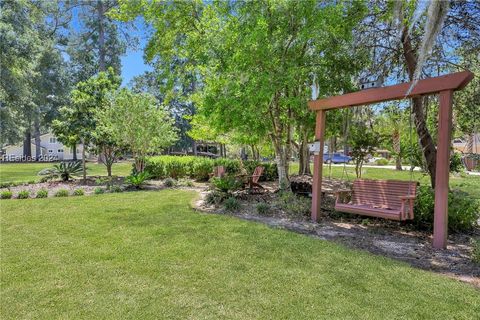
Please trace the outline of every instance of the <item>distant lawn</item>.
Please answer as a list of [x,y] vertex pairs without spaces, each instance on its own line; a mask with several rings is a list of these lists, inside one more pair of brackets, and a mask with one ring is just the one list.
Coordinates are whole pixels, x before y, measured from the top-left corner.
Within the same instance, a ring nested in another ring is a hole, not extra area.
[[[38,181],[42,178],[36,174],[43,169],[52,167],[54,163],[2,163],[0,166],[0,183],[11,182],[21,182]],[[93,176],[106,176],[107,173],[105,165],[94,162],[87,162],[87,174]],[[126,176],[130,174],[132,166],[131,162],[121,162],[119,163],[115,163],[112,168],[112,175],[122,176]]]
[[226,216],[195,213],[188,205],[195,196],[193,192],[166,190],[158,192],[139,192],[81,197],[20,200],[1,200],[1,288],[0,315],[2,319],[124,319],[343,319],[347,318],[376,319],[477,319],[480,312],[480,293],[472,287],[439,275],[412,268],[403,263],[346,248],[336,244]]
[[[398,171],[379,167],[379,168],[369,168],[363,168],[362,173],[362,178],[377,179],[387,179],[408,180],[419,181],[421,185],[430,185],[430,178],[427,174],[415,171],[412,175],[409,171]],[[450,178],[450,187],[464,191],[468,193],[473,197],[480,199],[480,176],[469,176],[463,175],[458,177],[451,175]],[[354,167],[346,167],[346,175],[344,172],[344,166],[331,166],[331,173],[328,165],[323,165],[323,176],[353,181],[356,177]],[[290,168],[290,174],[298,174],[298,163],[293,163]],[[313,171],[313,165],[312,167],[312,173]]]

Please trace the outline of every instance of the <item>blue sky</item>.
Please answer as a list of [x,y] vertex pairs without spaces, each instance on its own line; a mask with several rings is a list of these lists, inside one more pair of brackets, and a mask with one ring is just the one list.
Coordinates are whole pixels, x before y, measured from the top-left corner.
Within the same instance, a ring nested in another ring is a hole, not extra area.
[[135,49],[128,49],[125,56],[121,57],[122,65],[122,71],[123,85],[127,85],[133,77],[142,74],[148,70],[152,70],[151,66],[145,64],[143,57],[143,52],[148,40],[150,30],[146,28],[142,20],[139,17],[135,22],[136,30],[130,34],[138,38],[139,46]]
[[[148,40],[150,31],[145,25],[142,18],[137,18],[134,23],[135,27],[132,30],[128,30],[131,37],[137,38],[139,45],[134,48],[129,48],[124,56],[121,57],[121,62],[122,66],[121,75],[123,80],[121,85],[126,86],[132,78],[143,73],[148,70],[152,70],[152,67],[145,63],[143,57],[143,52]],[[76,31],[80,31],[83,27],[78,16],[80,8],[75,8],[73,11],[73,18],[71,22],[71,27]]]

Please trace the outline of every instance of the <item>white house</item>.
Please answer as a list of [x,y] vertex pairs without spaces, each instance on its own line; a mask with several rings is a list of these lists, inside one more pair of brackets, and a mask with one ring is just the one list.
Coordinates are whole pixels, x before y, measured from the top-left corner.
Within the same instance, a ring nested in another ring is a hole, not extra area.
[[[47,133],[40,136],[40,142],[41,150],[40,152],[42,161],[68,160],[72,160],[74,155],[72,148],[64,146],[61,142],[59,142],[53,133]],[[30,159],[24,159],[23,154],[23,144],[18,144],[16,145],[8,145],[3,148],[3,161],[27,161]],[[82,159],[83,144],[79,144],[76,148],[77,158],[78,160]],[[32,157],[35,158],[36,152],[36,148],[34,138],[31,142]]]

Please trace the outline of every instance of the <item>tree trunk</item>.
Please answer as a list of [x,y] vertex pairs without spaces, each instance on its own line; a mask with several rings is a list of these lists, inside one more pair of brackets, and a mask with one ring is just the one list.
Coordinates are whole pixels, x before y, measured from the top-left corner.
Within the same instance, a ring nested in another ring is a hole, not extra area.
[[77,161],[78,160],[77,157],[77,145],[75,142],[72,147],[73,161]]
[[85,142],[82,138],[82,163],[83,179],[83,183],[86,184],[86,157],[85,146]]
[[299,173],[300,175],[311,174],[310,165],[310,156],[308,144],[308,135],[306,132],[302,132],[302,139],[299,145]]
[[392,138],[393,149],[395,153],[396,166],[396,170],[402,171],[401,158],[401,150],[400,137],[400,133],[398,129],[395,129],[393,133]]
[[37,114],[37,116],[34,122],[34,129],[35,149],[35,161],[39,161],[41,156],[41,147],[40,128],[40,122]]
[[104,23],[105,11],[104,4],[102,0],[98,0],[97,3],[97,7],[98,31],[98,38],[99,60],[99,71],[101,72],[106,70],[106,65],[105,58],[106,54],[105,45],[105,36]]
[[[436,187],[435,186],[436,154],[436,149],[435,144],[426,124],[426,119],[423,107],[423,102],[422,97],[411,98],[413,103],[412,108],[412,112],[414,115],[414,120],[416,129],[429,174],[432,188]],[[411,40],[408,34],[408,28],[405,27],[402,34],[403,53],[405,60],[410,81],[414,80],[413,79],[417,63],[417,55],[412,47]]]
[[471,154],[474,152],[473,147],[474,145],[475,133],[470,133],[467,138],[466,145],[464,152],[464,153]]
[[31,133],[29,129],[27,129],[24,133],[23,150],[23,154],[24,158],[31,158],[32,154],[31,145]]

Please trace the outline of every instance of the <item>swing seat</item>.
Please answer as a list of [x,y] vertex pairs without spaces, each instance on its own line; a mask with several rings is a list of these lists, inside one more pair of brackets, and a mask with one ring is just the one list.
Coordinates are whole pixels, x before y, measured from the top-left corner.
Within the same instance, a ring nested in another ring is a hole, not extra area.
[[[400,221],[409,220],[414,218],[413,206],[416,195],[417,182],[389,180],[381,180],[355,179],[352,190],[339,190],[335,192],[336,197],[335,210],[337,211],[382,218]],[[348,203],[345,199],[348,194],[351,194],[351,199]]]

